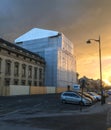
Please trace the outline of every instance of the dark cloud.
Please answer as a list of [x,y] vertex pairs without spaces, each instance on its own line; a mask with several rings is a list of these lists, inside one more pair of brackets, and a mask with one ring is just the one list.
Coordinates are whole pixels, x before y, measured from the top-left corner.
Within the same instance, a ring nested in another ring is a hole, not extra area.
[[13,35],[25,32],[34,27],[38,27],[43,28],[52,29],[60,31],[64,31],[67,30],[68,27],[69,29],[68,33],[71,32],[69,26],[75,24],[76,25],[79,19],[86,14],[89,8],[93,8],[94,5],[91,0],[67,0],[43,0],[1,0],[0,9],[0,27],[1,29],[0,34],[11,39],[8,35],[12,34]]
[[[98,46],[93,44],[92,46],[88,47],[86,44],[86,40],[89,38],[98,38],[99,35],[101,35],[102,47],[102,60],[106,61],[105,58],[110,55],[111,41],[111,19],[110,15],[111,9],[111,0],[0,0],[0,36],[8,40],[13,42],[19,36],[33,28],[37,27],[38,28],[49,29],[58,31],[62,32],[74,43],[77,60],[77,66],[79,72],[80,70],[81,75],[85,75],[94,76],[94,74],[89,73],[90,67],[94,68],[97,62],[98,65],[97,55],[98,51]],[[109,68],[106,63],[106,65],[104,65],[104,73],[106,76],[108,71],[110,73]],[[93,62],[96,58],[96,63],[95,61],[93,65]]]

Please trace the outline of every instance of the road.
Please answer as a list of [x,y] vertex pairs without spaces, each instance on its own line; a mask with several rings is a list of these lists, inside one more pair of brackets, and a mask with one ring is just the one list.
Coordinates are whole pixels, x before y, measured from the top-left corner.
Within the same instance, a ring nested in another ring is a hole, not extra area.
[[[110,130],[111,126],[111,97],[108,98],[106,104],[102,106],[101,106],[100,102],[99,102],[92,106],[88,107],[83,107],[82,111],[80,111],[80,106],[76,105],[62,104],[59,101],[59,95],[46,95],[44,96],[40,95],[42,96],[25,97],[21,97],[9,98],[1,99],[0,104],[0,130],[8,130],[6,129],[13,130]],[[52,102],[56,101],[55,102],[55,103]]]

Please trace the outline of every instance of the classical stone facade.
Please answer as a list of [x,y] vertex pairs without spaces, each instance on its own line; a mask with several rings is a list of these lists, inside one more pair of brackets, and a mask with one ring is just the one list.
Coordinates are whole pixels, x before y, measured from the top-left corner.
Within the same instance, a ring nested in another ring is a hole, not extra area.
[[37,54],[33,53],[14,44],[4,40],[5,39],[0,39],[0,95],[2,95],[2,91],[3,87],[8,87],[10,85],[20,85],[37,86],[43,86],[44,84],[44,75],[45,63],[44,59]]

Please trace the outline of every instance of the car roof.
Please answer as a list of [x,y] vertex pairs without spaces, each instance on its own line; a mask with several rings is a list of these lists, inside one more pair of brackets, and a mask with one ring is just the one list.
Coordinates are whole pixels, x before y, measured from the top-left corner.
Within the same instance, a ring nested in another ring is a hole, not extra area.
[[74,91],[66,91],[61,93],[71,93],[80,94]]

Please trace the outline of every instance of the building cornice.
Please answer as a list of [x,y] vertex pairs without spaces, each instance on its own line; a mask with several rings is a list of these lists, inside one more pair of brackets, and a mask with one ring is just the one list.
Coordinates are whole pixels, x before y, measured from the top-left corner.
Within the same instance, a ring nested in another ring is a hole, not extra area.
[[37,54],[27,50],[21,47],[7,41],[1,38],[0,39],[0,48],[4,49],[10,52],[18,54],[27,58],[29,58],[37,61],[43,64],[45,64],[45,62],[44,58],[43,58]]

